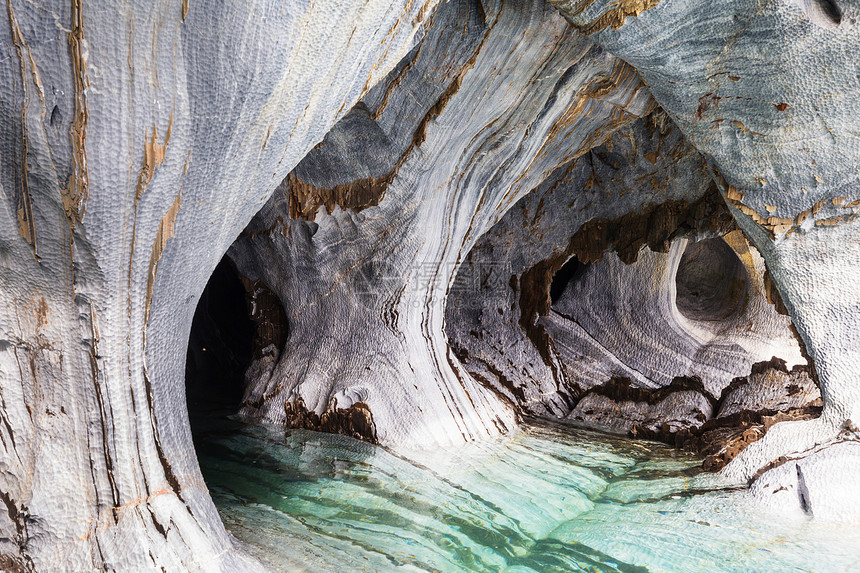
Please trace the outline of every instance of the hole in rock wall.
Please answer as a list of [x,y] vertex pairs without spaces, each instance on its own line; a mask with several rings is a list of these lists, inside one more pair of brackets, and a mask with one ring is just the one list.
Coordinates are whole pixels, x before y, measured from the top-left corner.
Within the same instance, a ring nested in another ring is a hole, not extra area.
[[835,0],[801,0],[801,5],[804,11],[812,22],[821,27],[830,29],[837,28],[841,25],[842,19],[842,11]]
[[562,295],[569,284],[576,281],[583,275],[588,265],[582,263],[573,255],[554,275],[550,287],[550,298],[552,303],[556,303]]
[[244,376],[253,359],[260,357],[267,346],[274,344],[279,352],[286,342],[287,324],[286,315],[277,297],[259,281],[252,281],[240,275],[233,263],[225,256],[216,268],[202,294],[193,319],[186,359],[186,395],[191,421],[202,416],[220,416],[233,414],[239,409],[244,391]]
[[748,275],[745,267],[733,249],[723,239],[706,239],[688,245],[677,268],[676,279],[676,305],[680,313],[688,319],[700,321],[721,321],[742,312],[748,298]]

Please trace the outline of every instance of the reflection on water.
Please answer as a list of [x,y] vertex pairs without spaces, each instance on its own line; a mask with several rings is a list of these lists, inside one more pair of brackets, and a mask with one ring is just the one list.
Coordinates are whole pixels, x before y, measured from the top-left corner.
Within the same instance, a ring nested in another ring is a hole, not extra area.
[[305,431],[223,423],[198,433],[196,440],[200,464],[214,500],[228,529],[274,571],[463,571],[486,572],[795,571],[860,571],[860,532],[857,528],[824,525],[767,514],[749,504],[743,489],[722,484],[711,476],[696,475],[700,460],[658,444],[633,441],[568,427],[543,424],[526,428],[512,438],[462,447],[452,452],[422,453],[419,465],[386,449],[347,438]]

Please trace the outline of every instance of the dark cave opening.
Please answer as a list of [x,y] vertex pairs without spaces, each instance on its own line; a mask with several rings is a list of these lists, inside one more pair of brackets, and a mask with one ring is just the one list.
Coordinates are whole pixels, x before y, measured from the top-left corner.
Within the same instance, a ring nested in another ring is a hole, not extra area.
[[588,265],[582,263],[573,255],[554,275],[550,287],[550,295],[551,303],[555,304],[562,295],[569,284],[579,279],[583,274]]
[[238,410],[243,396],[244,374],[252,360],[257,327],[250,315],[245,287],[233,263],[225,256],[213,272],[200,298],[193,319],[186,357],[186,397],[190,415],[233,414]]
[[704,240],[689,244],[684,252],[676,272],[676,306],[681,314],[691,320],[715,322],[725,320],[743,311],[747,300],[749,276],[744,265],[735,252],[722,238]]

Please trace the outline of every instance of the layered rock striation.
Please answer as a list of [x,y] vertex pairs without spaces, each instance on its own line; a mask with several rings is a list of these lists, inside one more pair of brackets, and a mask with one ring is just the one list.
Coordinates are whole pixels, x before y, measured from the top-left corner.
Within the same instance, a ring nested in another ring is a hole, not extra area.
[[[824,406],[822,416],[812,421],[778,425],[726,469],[726,474],[743,480],[757,475],[776,459],[802,458],[843,435],[860,417],[860,386],[856,383],[860,344],[856,321],[860,284],[853,278],[860,260],[860,182],[856,173],[860,158],[856,118],[860,105],[856,52],[860,39],[860,7],[853,1],[785,1],[762,5],[736,0],[723,0],[702,11],[694,2],[674,1],[615,2],[610,0],[552,0],[573,26],[637,69],[657,100],[693,145],[707,158],[721,191],[738,222],[765,259],[772,278],[813,361],[821,383]],[[857,463],[851,448],[840,448],[846,467]],[[791,489],[797,490],[797,479],[792,477]],[[860,515],[856,501],[850,506]]]
[[445,332],[445,309],[458,270],[474,244],[511,206],[573,157],[581,156],[620,127],[650,112],[653,102],[633,70],[571,29],[556,11],[544,3],[464,2],[445,3],[433,16],[423,41],[410,58],[362,100],[286,179],[228,254],[247,278],[262,280],[282,299],[290,325],[290,335],[279,355],[249,381],[242,417],[309,426],[358,405],[369,414],[366,439],[409,448],[453,444],[513,430],[517,405],[470,375],[450,349]]

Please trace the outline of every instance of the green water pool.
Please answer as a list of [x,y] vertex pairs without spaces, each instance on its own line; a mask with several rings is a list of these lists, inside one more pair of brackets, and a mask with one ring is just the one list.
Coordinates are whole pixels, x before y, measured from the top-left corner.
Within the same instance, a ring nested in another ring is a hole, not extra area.
[[698,472],[700,459],[665,446],[554,424],[534,424],[507,438],[442,451],[402,454],[345,437],[305,431],[241,425],[225,421],[197,433],[195,442],[204,476],[226,527],[272,570],[350,573],[354,571],[548,572],[841,571],[860,571],[860,527],[820,524],[807,518],[769,513],[749,499],[744,488]]

